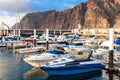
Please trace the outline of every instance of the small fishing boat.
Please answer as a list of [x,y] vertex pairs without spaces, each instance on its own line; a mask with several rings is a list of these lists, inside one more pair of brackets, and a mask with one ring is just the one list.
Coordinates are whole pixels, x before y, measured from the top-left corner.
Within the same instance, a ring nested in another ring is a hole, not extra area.
[[46,64],[41,66],[40,68],[45,71],[50,75],[71,75],[83,73],[94,71],[99,70],[101,70],[102,66],[100,62],[99,61],[95,61],[91,59],[90,58],[92,54],[92,53],[91,51],[88,57],[88,52],[87,54],[86,52],[84,53],[82,52],[87,50],[82,50],[84,51],[80,51],[83,53],[79,53],[85,56],[86,54],[87,56],[86,58],[81,58],[77,59],[74,57],[73,59],[73,56],[69,58],[60,58],[56,60],[51,61]]
[[79,52],[80,48],[84,48],[84,43],[82,42],[74,42],[69,45],[63,46],[61,47],[66,51],[71,50],[69,49],[74,50],[72,49],[77,50],[78,50]]
[[7,46],[12,44],[15,43],[20,42],[20,41],[16,39],[19,37],[13,37],[7,36],[1,37],[0,35],[0,47],[7,47]]
[[50,49],[52,50],[48,50],[48,52],[45,52],[41,54],[38,54],[30,55],[23,59],[25,62],[33,66],[37,67],[46,63],[52,60],[57,59],[64,56],[64,55],[68,53],[65,52],[60,50],[54,49]]
[[27,47],[27,44],[24,42],[20,41],[18,42],[12,43],[6,46],[10,49],[14,49],[23,48]]
[[79,50],[79,49],[84,47],[84,42],[72,42],[71,46],[70,44],[69,47],[70,49],[74,49]]
[[46,48],[42,46],[38,46],[36,47],[25,48],[19,49],[17,49],[16,48],[15,53],[21,53],[19,54],[27,53],[31,53],[35,52],[44,51],[45,49]]
[[7,43],[5,42],[0,42],[0,47],[7,47]]
[[60,47],[64,46],[69,45],[69,43],[65,41],[57,41],[52,44],[50,44],[50,48]]

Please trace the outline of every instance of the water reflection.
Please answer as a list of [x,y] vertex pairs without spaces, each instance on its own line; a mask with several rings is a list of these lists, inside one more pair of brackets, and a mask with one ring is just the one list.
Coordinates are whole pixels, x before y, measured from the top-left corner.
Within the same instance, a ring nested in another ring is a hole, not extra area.
[[104,79],[102,80],[120,80],[120,74],[119,76],[120,73],[111,72],[103,70],[102,73]]
[[48,77],[47,73],[39,68],[32,68],[32,69],[28,71],[25,73],[24,74],[24,79],[27,80],[36,80],[34,79],[40,80],[44,80]]
[[[80,74],[76,75],[62,76],[49,76],[43,71],[39,69],[35,68],[32,69],[24,74],[24,79],[27,80],[36,80],[34,79],[41,80],[84,80],[82,79],[86,80],[103,80],[102,77],[102,71],[96,71],[88,73]],[[100,78],[101,76],[101,79]]]
[[30,66],[23,61],[22,61],[18,58],[14,56],[16,55],[14,55],[12,50],[10,48],[9,50],[5,48],[0,48],[0,80],[23,80],[23,76],[22,78],[23,74],[24,73],[30,69],[32,67]]
[[63,76],[49,76],[46,80],[104,80],[102,78],[100,79],[101,75],[102,77],[102,72],[100,71],[97,71],[93,72],[87,73],[75,75]]
[[113,73],[111,72],[109,72],[108,76],[109,74],[109,80],[113,80]]

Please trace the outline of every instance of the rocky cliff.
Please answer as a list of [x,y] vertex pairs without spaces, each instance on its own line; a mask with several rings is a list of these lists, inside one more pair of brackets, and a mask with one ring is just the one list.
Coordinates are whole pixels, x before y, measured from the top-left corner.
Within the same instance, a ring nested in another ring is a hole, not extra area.
[[68,29],[77,28],[79,23],[80,24],[82,25],[82,28],[100,28],[107,28],[111,26],[113,26],[117,28],[120,28],[120,0],[89,0],[85,3],[81,3],[73,8],[58,12],[54,10],[44,12],[30,13],[29,13],[25,16],[23,18],[20,23],[21,23],[22,27],[19,26],[19,28],[26,29],[43,29],[47,28],[52,29]]

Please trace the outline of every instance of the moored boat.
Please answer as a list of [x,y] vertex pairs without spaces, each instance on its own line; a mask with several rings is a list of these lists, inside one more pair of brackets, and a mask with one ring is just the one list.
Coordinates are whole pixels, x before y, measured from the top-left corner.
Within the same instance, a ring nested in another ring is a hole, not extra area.
[[[48,62],[47,64],[41,66],[40,68],[45,71],[50,75],[72,75],[77,74],[84,73],[92,71],[101,70],[102,66],[100,62],[99,61],[95,61],[91,59],[90,58],[90,57],[92,53],[90,53],[88,57],[87,55],[87,58],[83,58],[75,59],[77,58],[73,59],[73,56],[71,60],[71,58],[62,58]],[[81,53],[86,55],[88,53]]]
[[50,44],[50,48],[62,47],[68,45],[69,45],[69,43],[65,41],[57,41],[52,44]]
[[16,48],[15,53],[31,53],[35,52],[44,51],[45,49],[45,47],[41,46],[37,46],[39,47],[33,47],[27,48],[17,49]]
[[6,46],[10,49],[14,49],[23,48],[27,47],[27,44],[25,42],[19,41],[20,42],[12,43]]
[[33,66],[37,67],[46,63],[52,60],[57,59],[64,56],[64,55],[68,53],[65,52],[60,50],[52,49],[47,52],[41,53],[43,54],[38,54],[30,55],[23,59],[25,62]]

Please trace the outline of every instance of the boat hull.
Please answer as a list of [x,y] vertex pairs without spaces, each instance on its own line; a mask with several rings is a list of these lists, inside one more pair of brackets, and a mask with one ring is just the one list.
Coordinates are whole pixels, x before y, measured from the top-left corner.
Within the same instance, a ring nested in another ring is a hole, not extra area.
[[43,53],[44,49],[42,48],[27,48],[25,49],[19,49],[14,52],[19,53],[30,53],[42,51]]
[[80,65],[68,66],[54,67],[42,67],[40,68],[44,70],[50,75],[71,75],[84,73],[98,70],[101,70],[102,66],[101,68],[101,64],[88,64],[86,65]]

